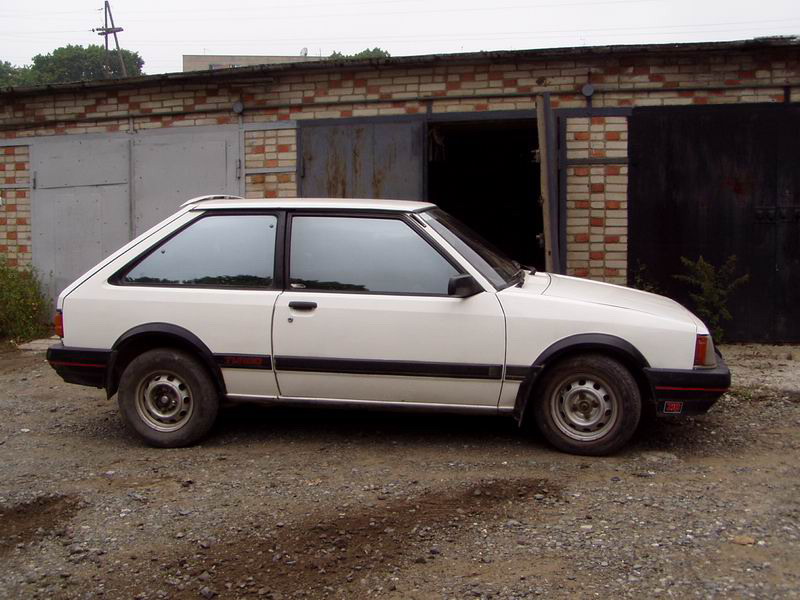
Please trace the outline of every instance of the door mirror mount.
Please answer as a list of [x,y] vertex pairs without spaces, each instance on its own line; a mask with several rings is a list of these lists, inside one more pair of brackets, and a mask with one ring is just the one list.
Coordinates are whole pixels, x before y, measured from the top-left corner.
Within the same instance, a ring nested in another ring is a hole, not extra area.
[[477,294],[483,291],[483,289],[477,281],[470,274],[462,274],[450,278],[448,285],[448,295],[460,298],[466,298]]

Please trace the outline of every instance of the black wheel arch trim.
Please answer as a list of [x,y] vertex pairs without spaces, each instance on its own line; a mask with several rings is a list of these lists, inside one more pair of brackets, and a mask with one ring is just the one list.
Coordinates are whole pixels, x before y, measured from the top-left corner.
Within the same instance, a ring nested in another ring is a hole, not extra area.
[[[522,423],[529,399],[541,374],[548,365],[565,355],[577,352],[585,352],[598,351],[622,358],[639,369],[639,373],[633,375],[638,376],[644,369],[649,368],[649,363],[640,351],[631,343],[614,335],[598,333],[588,333],[568,336],[555,342],[545,349],[528,368],[527,373],[519,387],[517,394],[513,413],[518,422]],[[516,370],[526,367],[511,367]]]
[[190,331],[182,327],[168,323],[155,322],[138,325],[123,333],[113,344],[106,371],[106,391],[109,398],[117,391],[119,377],[115,375],[115,366],[121,349],[136,338],[143,338],[149,335],[156,335],[174,338],[194,348],[204,365],[210,372],[219,392],[224,396],[227,392],[225,383],[218,361],[208,347],[200,338]]

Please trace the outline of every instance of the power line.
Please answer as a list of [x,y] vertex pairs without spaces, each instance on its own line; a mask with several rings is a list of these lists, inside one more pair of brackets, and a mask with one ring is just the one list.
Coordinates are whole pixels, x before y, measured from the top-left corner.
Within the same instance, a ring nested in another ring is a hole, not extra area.
[[[565,34],[574,35],[609,32],[635,31],[641,34],[653,35],[702,32],[707,30],[695,31],[699,27],[712,27],[716,28],[728,26],[800,22],[800,19],[772,19],[770,20],[688,24],[651,26],[646,28],[639,26],[613,27],[581,29],[566,29],[498,32],[491,34],[472,35],[463,33],[441,34],[433,36],[415,35],[380,35],[380,40],[434,40],[491,39],[501,37],[532,36],[558,34]],[[256,43],[297,42],[309,40],[308,36],[298,37],[246,39],[241,38],[229,39],[189,39],[170,41],[150,39],[144,39],[134,40],[140,43],[148,43],[156,45],[183,45],[187,43]],[[315,38],[311,41],[315,43],[321,42],[366,41],[371,41],[375,39],[375,35],[362,36]],[[651,29],[675,29],[679,31],[650,32]],[[755,29],[753,26],[745,29],[730,29],[730,31],[737,31]],[[780,27],[796,27],[788,24]]]
[[[602,32],[612,32],[635,31],[641,35],[669,35],[673,34],[723,31],[740,31],[758,29],[752,25],[781,24],[778,28],[797,28],[789,23],[800,22],[800,19],[775,19],[747,21],[669,25],[655,25],[644,28],[640,26],[614,27],[579,29],[534,30],[530,31],[511,31],[474,35],[459,33],[430,36],[418,35],[380,35],[381,40],[401,41],[405,40],[422,41],[439,40],[488,39],[499,39],[511,37],[562,34],[576,35],[585,34],[611,35]],[[265,43],[264,38],[246,39],[240,37],[232,39],[188,39],[169,41],[141,38],[133,42],[139,44],[162,45],[184,45],[190,43]],[[347,41],[371,41],[376,38],[372,36],[355,36],[314,38],[313,42],[326,42],[339,43]],[[1,33],[5,39],[50,41],[58,38],[9,34]],[[308,41],[308,35],[300,37],[269,38],[267,43],[292,42]],[[717,28],[738,25],[747,25],[752,27],[729,29],[707,29],[697,30],[698,27],[712,27]],[[652,32],[653,29],[676,30],[674,31]],[[64,32],[67,33],[82,33],[89,30]]]
[[[316,19],[325,19],[335,17],[394,16],[405,15],[438,14],[480,12],[508,10],[525,10],[539,8],[554,8],[584,6],[632,4],[663,2],[663,0],[601,0],[595,1],[583,0],[572,2],[552,2],[535,4],[473,7],[459,7],[419,10],[408,10],[373,12],[302,13],[288,15],[280,15],[272,14],[260,16],[249,14],[241,16],[215,17],[181,17],[181,22],[228,21],[240,21],[243,17],[249,21],[267,20],[268,21],[301,19],[305,21]],[[150,23],[153,19],[129,19],[130,22]],[[307,5],[302,8],[311,7]]]

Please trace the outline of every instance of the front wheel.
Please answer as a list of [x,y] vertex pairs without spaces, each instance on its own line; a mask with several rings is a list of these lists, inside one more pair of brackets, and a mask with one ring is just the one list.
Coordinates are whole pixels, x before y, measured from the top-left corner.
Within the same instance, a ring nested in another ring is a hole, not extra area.
[[120,380],[118,402],[121,413],[128,427],[152,446],[163,447],[180,447],[189,445],[201,439],[209,431],[217,416],[219,401],[216,389],[206,370],[191,356],[184,352],[168,348],[160,348],[145,352],[135,358],[127,365]]
[[542,393],[539,398],[535,398],[535,417],[538,427],[550,443],[561,450],[574,454],[591,455],[606,455],[616,451],[626,444],[636,430],[641,416],[641,399],[638,385],[628,369],[616,360],[602,355],[593,355],[571,357],[559,363],[546,373],[539,389]]

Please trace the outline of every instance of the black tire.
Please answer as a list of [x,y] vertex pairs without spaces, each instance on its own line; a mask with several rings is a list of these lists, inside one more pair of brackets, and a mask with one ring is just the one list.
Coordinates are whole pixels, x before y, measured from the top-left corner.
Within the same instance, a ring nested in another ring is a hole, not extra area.
[[621,363],[604,355],[588,354],[568,358],[550,368],[537,388],[539,393],[530,400],[534,403],[534,416],[539,429],[548,441],[558,449],[573,454],[599,456],[614,453],[628,442],[639,424],[642,408],[639,387],[629,370]]
[[214,424],[219,409],[219,397],[213,382],[205,368],[188,353],[170,348],[157,348],[143,353],[132,360],[122,374],[119,385],[118,402],[121,414],[128,428],[151,446],[169,448],[188,446],[203,438]]

